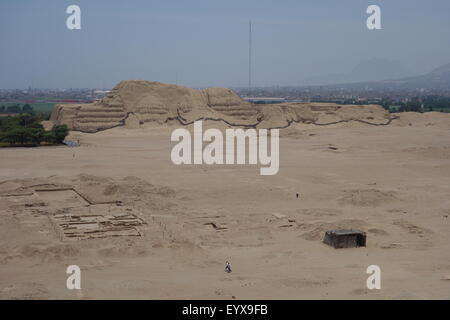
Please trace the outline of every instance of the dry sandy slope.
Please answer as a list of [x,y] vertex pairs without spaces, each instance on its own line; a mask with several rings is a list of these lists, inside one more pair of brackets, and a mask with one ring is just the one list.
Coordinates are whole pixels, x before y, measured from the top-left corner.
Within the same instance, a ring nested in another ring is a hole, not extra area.
[[[0,196],[0,298],[183,298],[291,299],[306,298],[378,299],[394,298],[450,299],[450,281],[442,280],[450,274],[450,137],[448,117],[437,114],[406,114],[388,126],[376,127],[353,123],[328,127],[305,125],[283,130],[280,146],[280,172],[274,176],[260,176],[258,166],[174,166],[170,160],[172,127],[130,130],[118,128],[94,134],[71,133],[84,144],[79,148],[55,147],[1,149],[0,181],[15,180],[0,184],[0,193],[23,191],[25,186],[48,183],[72,185],[94,198],[116,195],[125,201],[123,206],[142,216],[149,224],[142,238],[123,237],[72,242],[61,241],[45,215],[65,205],[52,198],[42,205],[38,199],[17,200],[16,204]],[[324,230],[337,227],[357,227],[368,233],[367,248],[335,250],[320,242]],[[82,292],[77,294],[65,288],[65,267],[75,263],[82,268]],[[366,291],[366,267],[372,264],[380,265],[382,272],[382,291]],[[225,260],[231,261],[234,273],[226,274],[223,270]],[[94,205],[92,210],[99,212],[118,209],[107,206]],[[284,214],[286,218],[276,218],[273,213]]]

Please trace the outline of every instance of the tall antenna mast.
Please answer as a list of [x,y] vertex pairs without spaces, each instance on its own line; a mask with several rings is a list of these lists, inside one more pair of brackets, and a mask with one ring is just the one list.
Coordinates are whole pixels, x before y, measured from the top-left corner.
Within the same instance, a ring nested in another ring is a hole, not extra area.
[[252,94],[251,79],[251,63],[252,45],[252,22],[250,19],[249,24],[249,96],[250,98]]

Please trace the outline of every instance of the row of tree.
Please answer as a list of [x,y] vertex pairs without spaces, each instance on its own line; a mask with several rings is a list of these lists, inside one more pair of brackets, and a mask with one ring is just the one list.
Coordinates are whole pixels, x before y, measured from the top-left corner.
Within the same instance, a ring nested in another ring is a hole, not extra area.
[[398,107],[393,111],[400,112],[418,112],[439,111],[443,111],[450,112],[450,97],[431,95],[421,97],[417,97],[413,98],[406,102],[396,102],[390,99],[383,99],[381,103],[382,106],[389,110],[391,109],[391,106],[395,105]]
[[19,114],[21,115],[14,116],[0,117],[0,142],[5,142],[11,145],[38,145],[44,142],[51,144],[60,144],[63,142],[69,131],[66,125],[59,125],[55,126],[50,130],[45,130],[37,117],[29,114]]
[[7,113],[11,114],[18,113],[24,113],[33,114],[34,112],[33,107],[28,104],[24,104],[23,106],[18,105],[20,104],[16,104],[14,105],[6,106],[4,105],[0,106],[0,113]]

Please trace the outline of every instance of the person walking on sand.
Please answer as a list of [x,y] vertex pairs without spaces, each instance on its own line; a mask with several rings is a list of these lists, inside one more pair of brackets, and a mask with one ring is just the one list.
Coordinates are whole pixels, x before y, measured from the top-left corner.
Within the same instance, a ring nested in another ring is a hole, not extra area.
[[230,263],[227,261],[226,260],[225,272],[230,273],[232,272]]

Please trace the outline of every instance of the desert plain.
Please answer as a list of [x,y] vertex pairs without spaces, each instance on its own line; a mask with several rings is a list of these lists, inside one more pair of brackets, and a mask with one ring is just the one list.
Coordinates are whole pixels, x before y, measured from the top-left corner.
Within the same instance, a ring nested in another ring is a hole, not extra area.
[[[277,175],[261,177],[258,165],[174,165],[169,156],[174,143],[169,138],[177,124],[158,125],[135,129],[120,127],[94,133],[71,132],[68,139],[81,143],[78,147],[1,148],[0,156],[0,299],[450,299],[450,115],[431,113],[402,113],[388,126],[374,126],[353,122],[320,127],[313,124],[299,124],[280,131],[280,168]],[[54,217],[72,216],[124,216],[133,220],[122,235],[120,227],[85,239],[70,238],[70,232],[65,236]],[[321,242],[325,231],[338,228],[363,230],[367,235],[367,247],[335,249]],[[67,290],[66,267],[77,264],[81,270],[81,290]],[[381,290],[368,290],[366,268],[377,264],[381,270]],[[232,273],[224,273],[225,261],[231,262]]]

